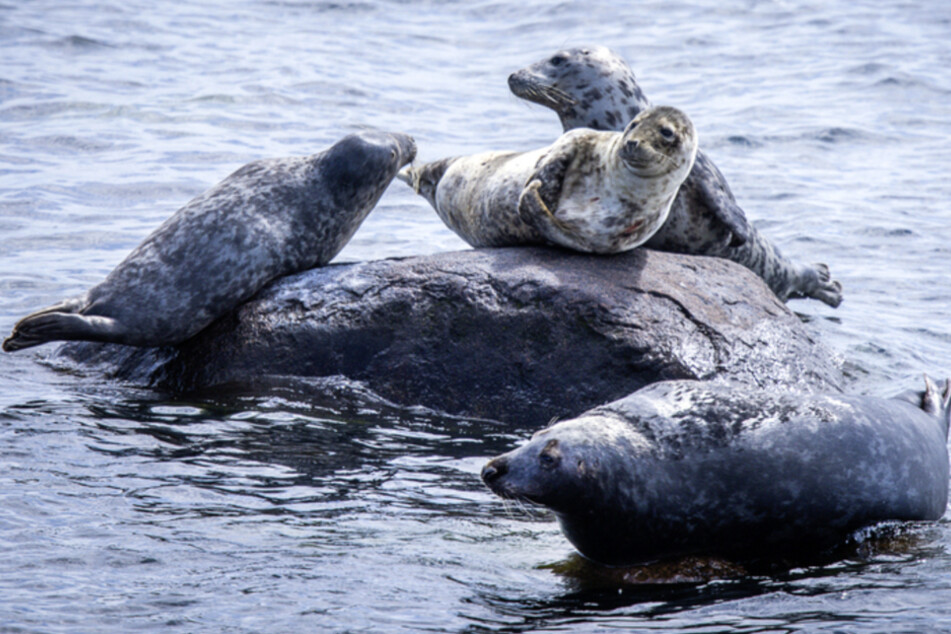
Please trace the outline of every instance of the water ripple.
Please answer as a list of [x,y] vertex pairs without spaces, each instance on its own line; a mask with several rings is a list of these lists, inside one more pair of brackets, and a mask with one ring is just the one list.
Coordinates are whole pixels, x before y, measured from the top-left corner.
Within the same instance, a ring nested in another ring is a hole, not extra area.
[[[256,1],[196,3],[40,1],[0,4],[0,294],[5,328],[25,313],[94,285],[153,228],[196,195],[251,159],[316,152],[344,134],[367,126],[413,133],[421,160],[491,149],[528,149],[550,143],[561,129],[553,113],[513,98],[504,82],[507,74],[564,46],[604,43],[626,56],[651,99],[685,108],[750,219],[794,260],[827,262],[846,288],[846,300],[836,312],[808,301],[791,305],[844,361],[854,391],[886,395],[917,386],[922,372],[947,376],[951,347],[946,266],[951,242],[947,146],[951,140],[947,37],[951,11],[944,3],[787,3],[645,2],[623,8],[611,2]],[[185,631],[348,631],[709,630],[744,632],[772,630],[935,631],[951,629],[951,525],[911,526],[903,537],[854,544],[827,560],[682,583],[630,583],[593,572],[572,573],[572,550],[549,513],[500,501],[482,487],[478,474],[486,459],[511,448],[534,431],[394,406],[354,384],[235,386],[182,401],[112,383],[81,369],[44,363],[48,350],[2,358],[0,406],[0,619],[8,629],[31,631],[118,631],[175,628]],[[466,248],[408,188],[396,183],[338,259],[359,260]],[[660,579],[641,569],[639,579]]]

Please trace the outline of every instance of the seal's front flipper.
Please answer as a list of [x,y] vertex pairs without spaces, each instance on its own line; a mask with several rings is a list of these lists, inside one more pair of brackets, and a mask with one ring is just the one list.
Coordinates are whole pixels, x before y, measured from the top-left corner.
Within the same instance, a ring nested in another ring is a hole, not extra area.
[[731,231],[732,235],[730,246],[735,247],[745,244],[751,238],[751,228],[743,210],[739,207],[723,175],[713,163],[703,153],[698,151],[694,165],[688,178],[689,185],[695,190],[698,199],[710,215],[717,219]]
[[397,178],[412,187],[416,193],[424,197],[435,209],[436,205],[435,197],[438,184],[448,168],[456,158],[441,159],[418,166],[407,166],[397,173]]
[[562,146],[553,149],[537,160],[534,171],[526,183],[526,188],[535,181],[539,181],[539,195],[549,208],[554,209],[560,196],[566,174],[571,163],[575,157],[575,151],[572,145]]
[[520,195],[518,205],[520,217],[527,223],[544,232],[541,228],[549,223],[563,230],[567,228],[565,224],[554,215],[549,206],[542,197],[541,192],[543,185],[541,180],[533,180],[525,187]]
[[117,323],[111,318],[96,316],[87,316],[76,313],[52,312],[48,308],[25,318],[16,325],[11,336],[2,343],[3,351],[11,352],[39,345],[50,341],[67,340],[117,341]]
[[519,197],[518,206],[519,215],[524,222],[537,230],[550,240],[552,224],[558,233],[565,230],[564,224],[553,215],[557,208],[567,170],[574,157],[573,149],[563,147],[554,149],[541,157],[535,165],[535,170],[529,178]]

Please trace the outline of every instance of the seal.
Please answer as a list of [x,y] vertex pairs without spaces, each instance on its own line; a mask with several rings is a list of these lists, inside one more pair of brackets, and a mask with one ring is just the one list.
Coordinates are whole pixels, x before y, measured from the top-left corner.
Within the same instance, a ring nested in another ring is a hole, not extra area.
[[249,163],[185,205],[148,237],[99,284],[81,296],[69,299],[25,317],[15,326],[12,335],[2,343],[4,351],[15,351],[55,340],[89,340],[139,346],[179,345],[243,302],[274,278],[326,264],[345,246],[400,168],[415,158],[415,143],[409,135],[365,130],[346,137],[324,151],[310,156],[263,160]]
[[398,175],[431,203],[442,220],[468,243],[479,248],[548,243],[588,253],[615,253],[629,250],[645,242],[664,222],[677,191],[692,166],[697,150],[697,136],[689,117],[675,108],[664,106],[643,110],[621,133],[579,129],[563,134],[552,146],[529,152],[490,152],[441,160],[405,169]]
[[[691,172],[678,193],[665,224],[647,242],[646,247],[673,252],[724,257],[745,266],[761,277],[780,299],[813,298],[835,307],[842,302],[842,286],[832,278],[826,264],[806,265],[795,263],[783,256],[780,250],[748,223],[725,178],[713,162],[700,149]],[[650,103],[639,86],[629,65],[619,56],[605,47],[579,47],[565,50],[511,74],[508,80],[510,89],[515,95],[553,110],[558,116],[565,131],[583,127],[601,130],[617,130],[639,112],[650,107]]]
[[832,394],[781,392],[694,381],[669,381],[652,384],[626,397],[540,431],[526,444],[485,464],[481,479],[499,496],[541,504],[553,510],[567,539],[586,557],[606,565],[626,565],[669,557],[702,553],[739,559],[786,551],[829,547],[859,528],[887,520],[938,520],[946,510],[949,479],[947,442],[951,385],[947,381],[942,391],[925,376],[926,390],[890,399]]

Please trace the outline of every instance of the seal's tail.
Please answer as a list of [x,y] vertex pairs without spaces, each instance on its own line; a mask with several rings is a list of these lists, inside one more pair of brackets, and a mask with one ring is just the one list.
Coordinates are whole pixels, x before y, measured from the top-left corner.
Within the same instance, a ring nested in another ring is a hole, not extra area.
[[416,193],[424,197],[435,209],[436,205],[435,198],[437,185],[454,158],[447,158],[417,166],[409,166],[403,169],[397,174],[397,178],[412,187]]
[[925,391],[922,397],[921,407],[925,411],[939,417],[942,423],[945,436],[947,439],[949,427],[951,425],[951,379],[946,379],[943,391],[925,374]]

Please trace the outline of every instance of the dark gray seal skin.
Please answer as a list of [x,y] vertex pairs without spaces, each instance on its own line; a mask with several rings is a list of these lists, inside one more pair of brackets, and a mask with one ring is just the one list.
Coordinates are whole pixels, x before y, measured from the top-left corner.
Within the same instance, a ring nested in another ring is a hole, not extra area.
[[581,129],[568,132],[549,147],[529,152],[490,152],[441,160],[403,170],[399,176],[432,204],[443,221],[467,242],[479,248],[534,244],[552,244],[587,253],[619,253],[643,244],[663,223],[679,187],[688,174],[696,154],[697,140],[693,125],[685,113],[666,105],[642,111],[621,133]]
[[310,156],[262,160],[249,163],[183,207],[147,238],[99,284],[84,294],[31,314],[17,323],[11,336],[2,343],[8,353],[55,340],[89,340],[139,346],[161,346],[182,343],[255,294],[260,288],[277,277],[326,264],[345,246],[400,168],[415,157],[416,146],[411,136],[364,130],[346,137],[324,151]]
[[486,484],[499,496],[541,504],[553,510],[566,536],[584,556],[606,565],[624,565],[695,553],[737,558],[832,546],[857,528],[888,520],[938,520],[946,510],[949,479],[947,443],[951,386],[946,382],[942,392],[926,377],[926,391],[893,399],[755,389],[693,381],[668,381],[647,386],[627,397],[537,432],[528,444],[488,462],[481,474]]
[[[748,223],[725,178],[715,165],[701,150],[688,177],[682,186],[665,223],[645,245],[650,248],[681,253],[718,256],[740,263],[760,275],[783,302],[793,298],[815,298],[835,308],[842,302],[842,286],[831,278],[826,264],[803,265],[790,261],[766,238]],[[553,56],[513,73],[507,80],[514,95],[555,110],[565,131],[582,127],[604,130],[617,130],[639,112],[651,105],[637,84],[633,71],[621,57],[604,47],[583,47],[559,51]]]

